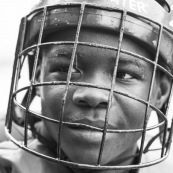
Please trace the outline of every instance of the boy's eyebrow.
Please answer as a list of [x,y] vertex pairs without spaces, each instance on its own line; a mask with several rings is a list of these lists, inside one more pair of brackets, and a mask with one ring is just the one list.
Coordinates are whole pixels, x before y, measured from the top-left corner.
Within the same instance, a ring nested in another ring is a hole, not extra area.
[[126,58],[124,57],[120,57],[119,64],[122,65],[134,65],[140,68],[145,68],[147,64],[148,63],[143,60],[137,59],[139,58],[130,57]]
[[[63,61],[69,62],[70,64],[72,56],[72,52],[68,50],[69,51],[66,51],[62,50],[62,51],[55,53],[55,52],[50,54],[48,58],[48,62],[53,62],[51,61],[56,62],[58,62],[62,60]],[[75,57],[74,64],[77,68],[78,64],[78,56],[81,56],[77,54],[79,53],[76,53]]]
[[[58,55],[63,55],[68,57],[71,58],[72,52],[72,50],[70,46],[66,47],[68,46],[63,45],[54,47],[53,46],[48,49],[48,53],[46,53],[47,57],[50,59],[58,57]],[[52,49],[53,47],[53,51]]]
[[[140,68],[146,68],[147,64],[149,64],[149,63],[145,61],[135,57],[122,53],[120,56],[119,63],[121,65],[134,65]],[[60,55],[61,57],[61,55],[65,58],[69,59],[70,60],[72,56],[72,49],[68,49],[71,47],[68,48],[63,46],[64,47],[58,47],[56,51],[55,52],[51,52],[48,57],[49,61],[54,60],[58,60],[58,56]],[[81,55],[77,51],[75,56],[76,56],[74,64],[75,63],[77,62],[77,57]],[[111,59],[115,62],[115,57],[112,57],[111,55]],[[59,58],[61,58],[60,56]]]
[[60,51],[56,52],[53,52],[48,55],[48,58],[47,58],[49,62],[53,61],[57,61],[63,58],[64,59],[65,57],[66,60],[70,60],[71,58],[71,54],[72,56],[71,52],[67,51]]

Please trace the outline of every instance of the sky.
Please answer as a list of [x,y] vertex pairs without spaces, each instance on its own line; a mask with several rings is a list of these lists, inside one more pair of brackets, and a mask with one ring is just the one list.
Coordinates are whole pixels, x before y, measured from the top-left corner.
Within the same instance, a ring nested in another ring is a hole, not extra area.
[[[0,116],[2,116],[6,114],[6,112],[8,101],[10,85],[12,73],[12,69],[14,57],[15,50],[17,39],[20,21],[21,17],[25,16],[30,10],[34,3],[35,3],[39,0],[0,0],[0,46],[1,50],[0,57]],[[172,107],[171,114],[173,114],[173,109],[173,108]],[[173,105],[173,100],[172,103]]]

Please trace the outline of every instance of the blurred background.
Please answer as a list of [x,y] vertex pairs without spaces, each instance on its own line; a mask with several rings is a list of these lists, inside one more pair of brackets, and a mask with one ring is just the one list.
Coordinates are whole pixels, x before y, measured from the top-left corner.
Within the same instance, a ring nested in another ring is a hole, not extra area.
[[29,12],[34,3],[35,3],[39,0],[1,0],[0,3],[0,116],[4,116],[6,113],[7,106],[8,102],[8,96],[10,88],[10,85],[12,73],[12,69],[13,63],[16,44],[17,40],[20,21],[21,18]]

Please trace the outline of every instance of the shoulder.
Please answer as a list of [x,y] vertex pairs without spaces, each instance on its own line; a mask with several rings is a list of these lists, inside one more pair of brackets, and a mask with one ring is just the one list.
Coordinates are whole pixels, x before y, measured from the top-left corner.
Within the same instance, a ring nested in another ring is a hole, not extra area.
[[11,173],[11,169],[3,167],[0,162],[0,173]]
[[16,154],[16,152],[18,149],[18,147],[13,144],[9,141],[3,141],[5,142],[0,142],[0,173],[8,173],[12,172],[10,171],[12,167],[12,163],[15,158]]
[[[3,126],[0,126],[0,130],[2,127],[3,131],[3,137],[1,137],[0,144],[0,173],[23,173],[23,169],[24,170],[26,171],[24,173],[38,172],[36,173],[48,173],[46,172],[52,173],[57,172],[69,173],[70,171],[64,166],[54,162],[54,163],[45,159],[36,156],[20,148],[7,139],[5,135],[4,127],[5,122],[4,120],[0,121],[0,122]],[[29,136],[28,143],[28,148],[36,153],[40,153],[49,157],[51,152],[48,147],[44,145],[37,139],[32,138],[32,137],[31,133]],[[24,136],[23,132],[24,132],[23,128],[14,124],[13,127],[13,135],[18,142],[23,141]],[[7,170],[11,170],[10,172]],[[9,172],[4,172],[7,171]]]
[[[6,168],[8,168],[12,170],[11,173],[23,173],[23,170],[25,170],[25,172],[24,173],[29,173],[33,172],[42,173],[48,173],[46,172],[52,173],[56,172],[58,173],[62,172],[65,173],[69,173],[69,170],[65,167],[57,163],[54,163],[45,159],[43,159],[25,151],[19,148],[15,145],[9,141],[5,141],[0,143],[0,173],[8,173],[8,172],[2,172],[1,169],[4,171],[5,171]],[[36,152],[38,152],[42,153],[46,155],[49,155],[49,149],[47,148],[41,143],[36,139],[33,139],[28,142],[28,147]]]

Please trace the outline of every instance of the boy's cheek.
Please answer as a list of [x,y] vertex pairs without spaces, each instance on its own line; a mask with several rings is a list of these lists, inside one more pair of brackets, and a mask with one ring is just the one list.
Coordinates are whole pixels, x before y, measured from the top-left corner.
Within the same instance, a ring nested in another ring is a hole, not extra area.
[[116,95],[112,104],[112,108],[114,109],[111,116],[110,121],[112,121],[116,123],[117,119],[119,119],[118,122],[121,126],[122,129],[130,129],[141,128],[144,122],[145,113],[146,109],[146,105],[138,101],[133,99],[126,96],[118,95]]
[[[41,98],[42,106],[42,111],[43,109],[46,111],[42,112],[44,116],[52,117],[53,118],[58,119],[58,117],[60,110],[62,100],[64,91],[64,87],[56,86],[57,85],[53,86],[43,86],[41,90],[42,90]],[[46,112],[48,113],[45,115],[44,114]]]
[[[59,120],[59,119],[61,112],[62,102],[63,100],[66,87],[65,85],[48,85],[46,86],[41,87],[41,94],[42,110],[44,109],[45,111],[43,112],[42,112],[44,117],[45,116],[53,118],[57,120]],[[69,106],[70,108],[72,104],[73,106],[72,99],[72,95],[74,91],[73,90],[75,89],[71,89],[68,91],[70,91],[67,95],[67,96],[65,104],[65,112],[66,112]],[[45,112],[47,113],[45,114],[44,114]]]

